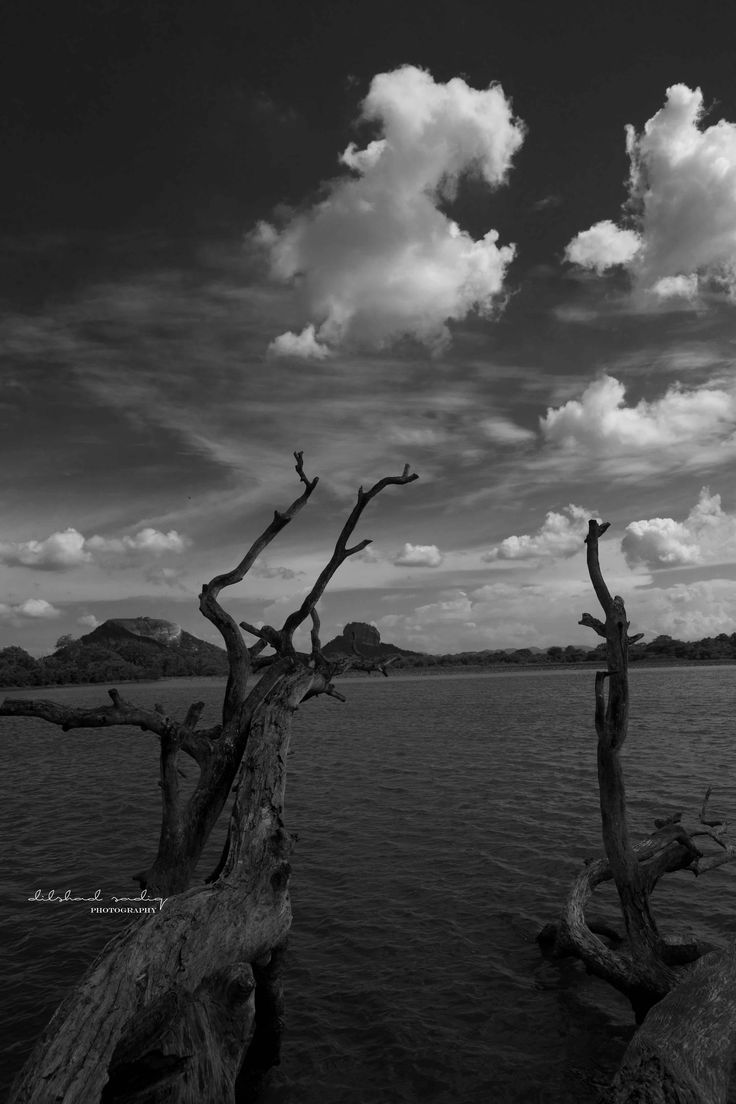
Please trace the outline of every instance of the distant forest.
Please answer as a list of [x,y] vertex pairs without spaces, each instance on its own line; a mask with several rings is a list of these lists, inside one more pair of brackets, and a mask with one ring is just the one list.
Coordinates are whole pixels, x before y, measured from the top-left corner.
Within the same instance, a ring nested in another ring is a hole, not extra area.
[[[178,677],[209,676],[227,677],[227,662],[224,650],[185,635],[188,647],[166,647],[144,637],[97,641],[87,637],[77,641],[62,636],[53,655],[36,659],[17,645],[0,649],[0,686],[15,687],[89,683],[110,683]],[[555,665],[573,663],[603,663],[605,644],[594,649],[572,646],[552,646],[546,649],[490,650],[437,655],[413,653],[382,643],[375,648],[385,658],[397,654],[393,669],[480,667],[506,665]],[[736,633],[722,634],[687,643],[662,634],[650,642],[631,645],[629,656],[631,662],[702,661],[736,663]]]
[[[104,682],[113,684],[132,680],[157,680],[162,678],[202,676],[227,676],[227,659],[224,650],[189,637],[184,647],[167,647],[152,639],[125,634],[113,641],[91,640],[91,635],[75,642],[69,637],[62,637],[52,655],[37,660],[20,647],[12,646],[0,650],[0,686],[34,686]],[[186,647],[189,641],[197,641],[194,646]]]
[[[566,647],[555,645],[545,649],[490,650],[438,655],[404,654],[394,667],[440,667],[518,665],[556,665],[570,663],[605,663],[605,643],[601,642],[599,646],[593,649],[571,645]],[[697,641],[684,642],[662,634],[650,642],[633,644],[629,649],[629,659],[631,663],[643,662],[686,661],[736,662],[736,633],[728,634],[722,633],[715,637],[707,637]]]

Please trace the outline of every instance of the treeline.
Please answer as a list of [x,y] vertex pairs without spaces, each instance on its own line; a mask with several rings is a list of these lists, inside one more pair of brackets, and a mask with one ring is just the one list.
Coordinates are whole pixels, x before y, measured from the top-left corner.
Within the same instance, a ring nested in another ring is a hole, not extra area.
[[212,647],[212,654],[191,654],[181,650],[156,647],[142,639],[127,641],[113,649],[102,644],[76,642],[62,648],[51,656],[35,659],[20,647],[12,646],[0,650],[0,686],[32,686],[108,682],[112,684],[119,682],[205,675],[226,676],[227,668],[225,653]]
[[[37,659],[16,645],[0,649],[0,685],[17,687],[105,682],[110,683],[178,677],[227,676],[227,664],[224,651],[209,645],[191,651],[184,648],[162,647],[144,638],[117,641],[114,649],[100,643],[76,641],[59,648],[53,655]],[[546,649],[489,650],[436,655],[413,653],[400,655],[393,667],[410,669],[415,668],[514,665],[534,665],[539,666],[586,662],[599,663],[603,661],[605,644],[593,649],[571,646],[552,646]],[[736,662],[736,633],[722,634],[697,641],[685,642],[663,635],[650,642],[633,645],[629,652],[630,662],[652,661],[656,662],[681,661]]]
[[[491,650],[431,655],[402,655],[393,666],[397,668],[520,665],[553,665],[584,662],[601,663],[605,657],[605,645],[603,641],[598,647],[591,649],[571,645],[566,647],[555,645],[544,650],[524,648],[513,650]],[[629,648],[629,658],[632,663],[644,661],[691,661],[736,662],[736,633],[722,634],[696,641],[684,642],[665,635],[659,636],[649,643],[637,643]]]

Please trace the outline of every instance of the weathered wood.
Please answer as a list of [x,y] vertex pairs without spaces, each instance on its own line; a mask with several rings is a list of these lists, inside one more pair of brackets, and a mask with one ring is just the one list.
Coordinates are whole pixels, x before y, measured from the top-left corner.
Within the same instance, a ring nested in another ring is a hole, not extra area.
[[[162,816],[158,851],[153,864],[136,878],[144,888],[166,899],[157,914],[135,922],[109,944],[54,1015],[13,1086],[10,1104],[228,1104],[234,1100],[234,1085],[245,1056],[248,1082],[255,1087],[268,1067],[278,1060],[283,1014],[283,953],[291,921],[289,889],[291,838],[282,821],[287,757],[293,716],[300,703],[320,693],[342,699],[331,680],[361,660],[351,658],[328,661],[321,651],[316,603],[339,565],[357,550],[346,543],[368,501],[386,486],[412,482],[416,475],[388,476],[360,495],[329,560],[306,599],[280,630],[259,629],[257,644],[248,649],[233,618],[219,604],[220,591],[242,579],[262,550],[305,504],[318,482],[304,475],[302,453],[295,453],[297,474],[306,488],[286,511],[278,513],[235,568],[203,585],[200,610],[222,632],[230,670],[220,724],[207,731],[196,730],[203,705],[194,703],[182,723],[123,701],[117,691],[111,690],[112,706],[77,711],[53,702],[5,700],[0,715],[39,717],[65,729],[132,725],[159,737]],[[234,786],[235,790],[222,858],[207,884],[191,887],[195,866]],[[178,758],[184,752],[196,761],[200,774],[192,794],[185,803],[180,792]],[[313,623],[311,656],[295,653],[293,631],[309,615]],[[266,663],[260,653],[270,644],[276,652]],[[262,673],[249,688],[255,665]]]
[[[599,565],[598,539],[609,527],[591,519],[586,539],[589,576],[605,616],[605,623],[585,612],[579,622],[606,639],[607,670],[597,672],[595,680],[595,720],[601,821],[605,858],[589,862],[574,882],[557,925],[546,925],[538,938],[546,954],[580,956],[589,971],[611,983],[630,999],[639,1026],[619,1071],[604,1098],[605,1104],[725,1104],[736,1045],[736,954],[733,945],[726,954],[708,953],[693,939],[662,939],[648,904],[652,891],[661,877],[674,870],[689,870],[696,876],[734,859],[735,849],[726,836],[726,823],[706,817],[710,787],[700,809],[699,826],[688,832],[683,824],[681,812],[655,820],[656,832],[635,846],[629,836],[624,780],[620,752],[627,736],[629,711],[628,645],[641,636],[628,637],[629,624],[622,598],[610,594]],[[612,878],[616,884],[626,935],[619,940],[586,920],[585,907],[598,884]],[[718,854],[705,854],[699,845],[710,840],[722,849]]]
[[736,949],[733,943],[725,953],[709,953],[697,963],[675,989],[652,1009],[630,1043],[610,1088],[603,1097],[602,1104],[725,1104],[736,1052]]

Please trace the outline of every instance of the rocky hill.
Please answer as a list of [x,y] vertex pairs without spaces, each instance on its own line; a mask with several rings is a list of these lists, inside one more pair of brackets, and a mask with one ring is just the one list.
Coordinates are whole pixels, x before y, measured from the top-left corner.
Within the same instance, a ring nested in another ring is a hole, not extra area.
[[199,639],[172,622],[145,617],[131,619],[110,619],[77,640],[68,639],[50,656],[37,660],[18,648],[4,648],[0,654],[0,685],[33,685],[98,682],[114,682],[188,676],[226,676],[228,672],[226,653],[223,649]]
[[329,658],[334,658],[339,655],[353,655],[353,643],[361,655],[367,658],[375,658],[386,659],[391,656],[413,657],[421,654],[381,641],[380,634],[375,626],[359,622],[351,622],[346,625],[341,634],[328,642],[322,649],[324,654]]

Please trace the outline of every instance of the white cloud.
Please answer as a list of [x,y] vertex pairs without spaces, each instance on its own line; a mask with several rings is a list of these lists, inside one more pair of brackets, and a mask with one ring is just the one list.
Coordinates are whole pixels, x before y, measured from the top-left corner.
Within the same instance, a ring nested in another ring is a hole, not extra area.
[[91,561],[92,557],[85,547],[85,539],[75,528],[69,528],[63,531],[57,532],[42,540],[32,540],[17,543],[7,542],[0,542],[0,562],[10,566],[35,567],[44,570],[65,570]]
[[288,356],[303,359],[325,359],[331,355],[331,351],[328,346],[320,343],[316,338],[314,325],[309,323],[299,335],[289,332],[280,335],[269,344],[267,351],[272,356]]
[[540,643],[540,635],[535,623],[538,619],[538,605],[543,604],[539,593],[532,594],[522,588],[501,583],[493,583],[471,591],[459,589],[445,593],[436,601],[418,606],[413,611],[402,614],[390,614],[378,619],[377,624],[383,638],[417,650],[437,653],[488,648],[536,646]]
[[[603,222],[580,234],[568,245],[567,258],[599,272],[614,264],[626,264],[639,291],[652,292],[659,299],[675,296],[693,300],[702,281],[725,287],[732,299],[736,299],[736,124],[722,120],[703,129],[703,97],[701,91],[679,84],[668,87],[664,106],[645,124],[642,134],[627,126],[627,149],[631,164],[628,207],[631,229],[616,227],[612,222]],[[641,248],[633,249],[638,238]]]
[[483,556],[483,560],[490,561],[497,559],[519,560],[523,559],[569,557],[581,550],[588,527],[588,520],[592,517],[598,517],[597,512],[571,504],[560,513],[551,510],[546,514],[544,522],[535,535],[508,536]]
[[483,419],[480,423],[480,429],[487,438],[498,444],[521,444],[535,439],[535,433],[523,427],[504,417],[494,416]]
[[587,463],[593,458],[606,458],[618,464],[620,475],[642,474],[648,471],[666,470],[674,465],[695,469],[726,462],[736,454],[736,392],[705,386],[687,391],[675,383],[661,398],[650,401],[642,399],[634,406],[625,405],[625,386],[612,376],[604,375],[587,386],[580,399],[572,399],[557,408],[550,408],[540,422],[544,438],[577,463]]
[[663,277],[654,284],[651,289],[652,293],[660,299],[672,299],[680,297],[692,302],[696,299],[699,287],[698,275],[692,274],[688,276],[683,275]]
[[611,220],[604,220],[595,224],[588,230],[579,233],[566,247],[565,256],[568,261],[594,270],[600,274],[608,268],[617,265],[625,265],[637,254],[642,244],[639,234],[634,231],[619,228]]
[[414,426],[395,424],[387,426],[386,435],[388,441],[394,444],[417,447],[433,447],[444,444],[447,440],[447,432],[443,427],[425,426]]
[[92,630],[99,626],[101,623],[94,614],[86,614],[77,618],[77,624],[90,630]]
[[118,538],[105,538],[93,535],[87,542],[87,546],[94,551],[105,553],[123,554],[128,553],[147,553],[155,555],[160,555],[166,553],[182,553],[189,544],[188,538],[180,535],[175,529],[165,533],[150,527],[146,527],[133,535],[128,535]]
[[400,553],[393,560],[394,566],[417,566],[438,567],[443,563],[443,557],[436,545],[414,545],[408,542],[403,547]]
[[663,633],[682,640],[695,640],[723,632],[732,633],[736,622],[736,580],[716,578],[643,591],[637,599],[636,618],[637,631],[644,631],[648,637]]
[[61,611],[57,609],[50,603],[44,599],[38,598],[29,598],[18,604],[14,605],[0,604],[0,618],[13,621],[24,620],[52,619],[60,616]]
[[41,540],[34,539],[23,542],[0,542],[0,563],[9,566],[20,566],[49,571],[65,571],[113,555],[160,555],[166,553],[181,553],[188,546],[189,540],[174,530],[164,533],[150,527],[142,529],[138,533],[117,538],[105,538],[98,536],[86,538],[74,528],[70,527]]
[[736,557],[736,515],[730,515],[722,509],[720,494],[711,495],[708,488],[703,487],[698,502],[682,522],[669,518],[657,517],[628,524],[622,543],[622,548],[629,564],[644,563],[651,567],[713,564],[733,561]]
[[476,241],[438,208],[441,201],[453,198],[461,175],[471,172],[493,187],[502,184],[524,136],[523,124],[513,118],[510,104],[498,84],[478,91],[458,77],[441,84],[420,68],[408,66],[375,76],[362,106],[362,118],[380,124],[384,136],[360,150],[352,143],[339,159],[356,175],[332,181],[326,197],[306,212],[295,215],[281,230],[262,222],[251,239],[268,253],[273,277],[288,282],[298,277],[308,312],[320,325],[315,335],[314,324],[298,336],[282,334],[270,347],[276,353],[297,343],[310,350],[339,345],[344,339],[378,348],[407,334],[432,347],[442,347],[450,339],[446,321],[463,319],[473,309],[488,315],[497,305],[507,267],[515,254],[513,245],[498,247],[495,229]]

